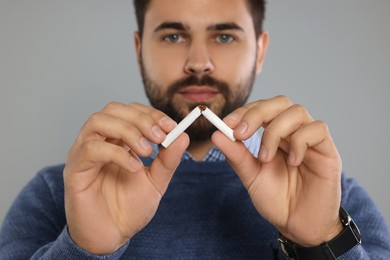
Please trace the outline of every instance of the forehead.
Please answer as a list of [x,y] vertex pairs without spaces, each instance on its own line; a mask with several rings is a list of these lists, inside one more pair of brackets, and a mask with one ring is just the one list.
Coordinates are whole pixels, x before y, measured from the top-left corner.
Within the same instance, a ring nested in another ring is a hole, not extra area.
[[232,22],[236,23],[242,27],[253,27],[253,23],[251,15],[248,8],[246,0],[151,0],[145,15],[144,27],[144,31],[153,30],[162,23],[167,22],[178,22],[182,23],[191,30],[204,29],[214,24]]

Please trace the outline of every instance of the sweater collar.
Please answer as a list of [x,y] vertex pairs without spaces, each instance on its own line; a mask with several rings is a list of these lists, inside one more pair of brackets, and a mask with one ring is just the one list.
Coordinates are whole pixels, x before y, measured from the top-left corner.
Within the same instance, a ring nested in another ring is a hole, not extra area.
[[[257,132],[254,134],[248,139],[244,141],[243,142],[247,148],[252,154],[255,158],[256,156],[257,158],[260,147],[260,140],[259,135]],[[205,162],[218,162],[225,161],[226,159],[224,155],[218,148],[214,147],[212,147],[208,152],[206,156],[204,157],[202,161]],[[157,155],[159,151],[160,147],[160,146],[156,144],[152,144],[153,150],[153,151],[151,156],[153,160]],[[190,160],[194,161],[194,160],[191,154],[187,151],[183,154],[182,161]]]

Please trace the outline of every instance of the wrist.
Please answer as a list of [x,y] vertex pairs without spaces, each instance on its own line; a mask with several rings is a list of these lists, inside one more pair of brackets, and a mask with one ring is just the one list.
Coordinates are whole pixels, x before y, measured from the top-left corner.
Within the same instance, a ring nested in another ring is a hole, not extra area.
[[69,237],[74,244],[81,249],[91,254],[99,256],[108,255],[113,254],[125,245],[130,239],[109,239],[107,240],[102,238],[102,236],[96,235],[91,238],[86,237],[81,234],[77,234],[77,232],[72,232],[68,226],[67,230]]
[[[75,242],[71,237],[69,231],[68,226],[65,226],[63,231],[57,239],[53,244],[50,250],[49,255],[47,255],[48,259],[57,259],[59,255],[63,256],[67,259],[101,259],[100,256],[102,255],[95,254],[84,249],[77,244]],[[128,247],[129,241],[123,246],[111,254],[105,254],[103,258],[106,259],[120,259],[121,257]]]
[[299,237],[294,234],[290,233],[285,233],[282,231],[280,231],[280,235],[286,239],[295,243],[306,247],[310,247],[317,246],[321,244],[326,241],[329,241],[336,237],[339,233],[340,234],[344,227],[340,219],[338,217],[333,224],[330,224],[330,227],[325,228],[321,227],[306,227],[314,230],[310,234],[306,232],[304,237],[302,237],[302,233]]
[[[340,208],[340,221],[342,225],[342,230],[333,238],[325,241],[316,246],[305,246],[297,243],[287,238],[280,234],[279,239],[280,249],[285,256],[289,259],[292,258],[300,260],[311,259],[325,260],[334,259],[339,256],[345,253],[356,245],[361,243],[359,230],[354,222],[343,208]],[[337,231],[337,228],[333,229]]]

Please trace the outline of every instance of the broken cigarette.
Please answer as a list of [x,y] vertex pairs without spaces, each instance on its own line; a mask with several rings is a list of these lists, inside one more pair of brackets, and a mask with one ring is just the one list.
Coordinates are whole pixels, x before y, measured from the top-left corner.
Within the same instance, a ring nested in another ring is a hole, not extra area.
[[171,132],[167,135],[165,139],[162,143],[162,145],[166,148],[182,133],[201,115],[201,111],[198,105],[197,107],[190,112]]
[[171,132],[167,135],[165,140],[161,144],[166,148],[182,133],[202,114],[204,116],[218,129],[228,137],[232,141],[236,141],[233,134],[233,130],[228,126],[214,113],[204,105],[199,105],[188,114]]
[[226,125],[226,123],[222,121],[219,117],[208,108],[206,106],[202,105],[199,106],[202,111],[202,115],[206,117],[214,126],[227,136],[230,140],[234,142],[236,139],[234,138],[233,131],[230,127]]

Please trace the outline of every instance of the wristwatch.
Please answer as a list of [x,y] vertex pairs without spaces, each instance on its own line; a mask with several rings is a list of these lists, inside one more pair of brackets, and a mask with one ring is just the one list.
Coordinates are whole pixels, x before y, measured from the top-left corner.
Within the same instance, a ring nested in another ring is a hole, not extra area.
[[352,219],[346,211],[341,207],[339,212],[339,216],[342,224],[343,225],[343,229],[336,237],[329,241],[323,243],[318,246],[312,247],[306,247],[298,244],[286,238],[281,234],[279,234],[279,247],[283,254],[287,259],[304,260],[333,260],[345,253],[350,249],[357,245],[361,243],[361,237],[360,232],[358,228]]

